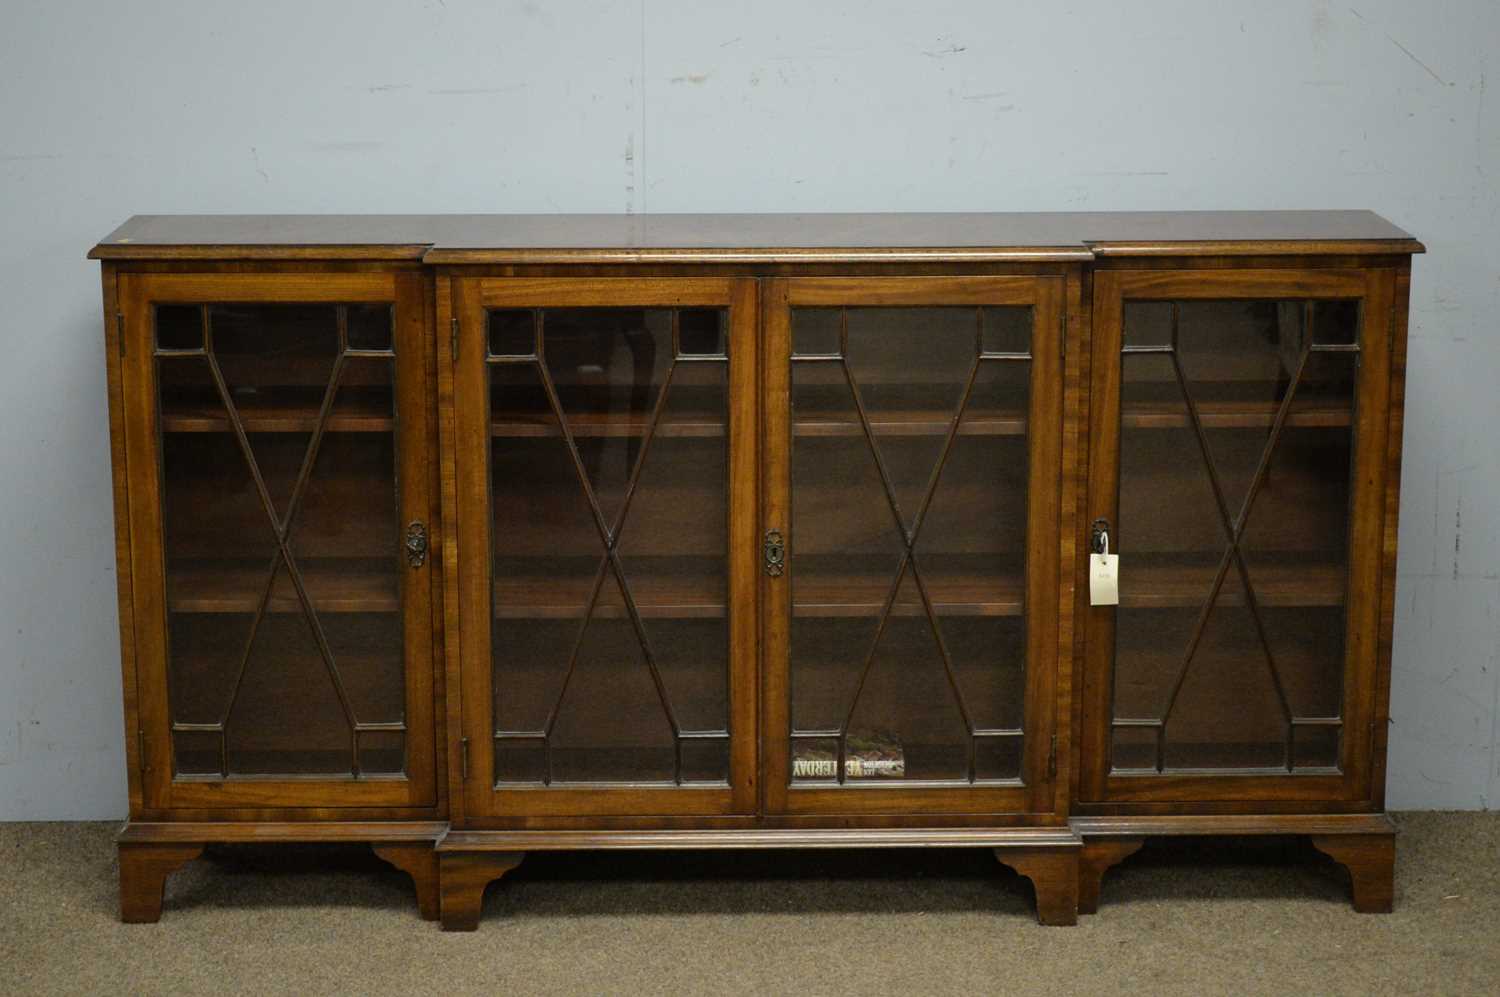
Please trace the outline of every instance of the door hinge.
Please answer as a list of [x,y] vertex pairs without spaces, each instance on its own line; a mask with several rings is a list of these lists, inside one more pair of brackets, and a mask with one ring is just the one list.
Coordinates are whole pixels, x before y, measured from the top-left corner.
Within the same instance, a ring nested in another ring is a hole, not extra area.
[[462,778],[463,782],[467,782],[469,778],[469,738],[465,736],[460,738],[460,759]]
[[450,358],[452,363],[456,366],[458,359],[459,320],[455,317],[450,320]]
[[117,311],[115,316],[116,322],[117,343],[118,355],[123,359],[126,355],[125,329],[123,312]]
[[1058,739],[1055,733],[1051,737],[1048,764],[1048,779],[1055,779],[1057,775],[1057,757]]

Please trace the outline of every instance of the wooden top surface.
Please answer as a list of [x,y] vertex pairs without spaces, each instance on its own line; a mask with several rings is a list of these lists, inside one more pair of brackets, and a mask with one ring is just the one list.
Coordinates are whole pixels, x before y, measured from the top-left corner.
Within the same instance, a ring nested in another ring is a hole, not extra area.
[[89,255],[97,259],[344,259],[423,260],[430,263],[586,263],[981,262],[993,260],[1087,260],[1097,256],[1150,255],[1368,253],[1422,253],[1423,247],[1410,235],[1370,211],[1189,212],[549,215],[136,215],[100,242]]

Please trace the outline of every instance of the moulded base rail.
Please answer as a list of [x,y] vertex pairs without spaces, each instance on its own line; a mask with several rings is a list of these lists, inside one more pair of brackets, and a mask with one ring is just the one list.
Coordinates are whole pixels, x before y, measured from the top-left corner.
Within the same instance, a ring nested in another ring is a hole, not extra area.
[[1104,873],[1140,849],[1147,837],[1302,835],[1349,872],[1354,909],[1361,912],[1390,912],[1393,904],[1395,826],[1384,813],[1335,815],[1257,814],[1172,816],[1081,816],[1062,828],[922,828],[570,830],[452,830],[446,822],[127,822],[118,837],[122,921],[148,924],[160,920],[166,878],[215,843],[369,843],[377,856],[411,876],[423,919],[441,920],[444,930],[474,930],[478,925],[485,890],[536,851],[705,849],[982,847],[993,849],[996,859],[1032,881],[1039,922],[1050,925],[1073,925],[1078,913],[1097,913]]
[[1030,880],[1036,893],[1038,921],[1048,925],[1074,925],[1078,910],[1078,870],[1082,839],[1069,827],[988,829],[965,828],[775,829],[540,831],[453,831],[444,822],[285,822],[279,823],[131,822],[119,834],[121,917],[127,923],[150,923],[160,920],[166,876],[199,856],[209,843],[368,842],[379,857],[412,876],[422,917],[441,920],[445,930],[475,930],[486,888],[519,865],[529,851],[786,848],[790,849],[965,847],[991,848],[997,860]]

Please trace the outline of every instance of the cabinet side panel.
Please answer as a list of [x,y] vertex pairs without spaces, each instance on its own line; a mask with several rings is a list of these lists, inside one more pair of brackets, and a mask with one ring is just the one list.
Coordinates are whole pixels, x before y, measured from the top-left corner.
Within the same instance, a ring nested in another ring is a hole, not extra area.
[[135,708],[137,729],[145,733],[136,739],[136,747],[144,750],[131,769],[139,774],[143,806],[166,806],[171,780],[165,668],[164,595],[162,588],[160,486],[156,454],[157,420],[153,363],[150,354],[150,324],[140,278],[122,275],[117,285],[125,346],[123,359],[117,349],[114,356],[120,368],[121,414],[125,439],[126,494],[130,552],[131,624],[134,634],[135,667],[127,673],[135,676]]
[[117,272],[114,264],[104,263],[101,268],[105,357],[107,377],[109,435],[111,452],[113,507],[124,724],[124,742],[130,816],[135,817],[143,807],[137,686],[132,584],[132,551],[130,539],[128,473],[122,388],[120,338],[123,333],[116,288]]
[[1367,273],[1367,293],[1364,303],[1361,364],[1355,444],[1354,493],[1351,514],[1348,621],[1345,703],[1347,728],[1344,774],[1356,796],[1371,796],[1373,743],[1377,736],[1376,724],[1382,633],[1384,560],[1388,454],[1391,318],[1395,288],[1394,271],[1372,270]]
[[1384,809],[1385,801],[1396,578],[1399,507],[1404,426],[1404,404],[1411,275],[1409,263],[1396,272],[1391,317],[1388,402],[1389,412],[1387,431],[1380,609],[1373,696],[1370,772],[1370,798],[1374,810]]

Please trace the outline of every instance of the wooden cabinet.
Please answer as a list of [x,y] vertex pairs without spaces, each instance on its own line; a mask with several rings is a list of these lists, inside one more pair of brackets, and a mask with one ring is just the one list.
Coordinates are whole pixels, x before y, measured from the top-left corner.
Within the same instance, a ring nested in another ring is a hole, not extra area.
[[[536,849],[983,846],[1031,880],[1046,924],[1095,909],[1103,872],[1153,834],[1304,833],[1350,869],[1360,909],[1389,907],[1392,829],[1382,812],[1406,304],[1413,239],[1367,212],[1265,214],[268,218],[136,218],[101,243],[111,397],[131,819],[120,839],[124,919],[156,920],[169,872],[215,840],[363,841],[414,878],[423,915],[473,928],[486,887]],[[1087,557],[1105,544],[1121,558],[1119,606],[1090,606]]]

